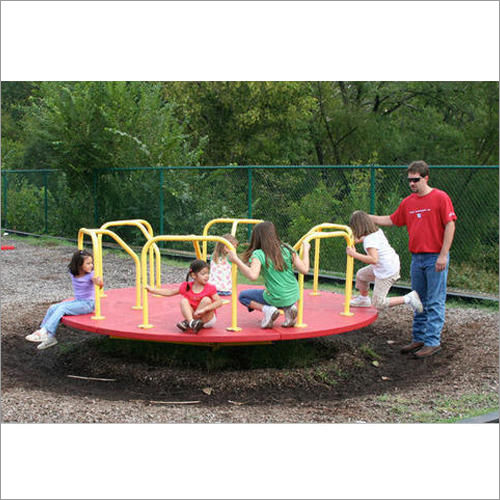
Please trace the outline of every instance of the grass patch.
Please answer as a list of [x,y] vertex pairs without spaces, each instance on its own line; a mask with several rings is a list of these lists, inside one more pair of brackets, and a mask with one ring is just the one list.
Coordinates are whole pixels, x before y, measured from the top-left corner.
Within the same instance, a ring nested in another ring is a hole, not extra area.
[[359,348],[359,349],[363,355],[367,358],[372,361],[377,361],[381,360],[381,356],[374,351],[370,346],[366,344],[362,344]]
[[499,291],[499,281],[498,268],[496,272],[492,272],[492,270],[477,266],[473,267],[466,262],[456,262],[450,267],[448,277],[448,284],[450,287],[454,287],[465,290],[472,290],[495,295],[498,295]]
[[498,411],[499,405],[498,393],[489,393],[468,393],[456,398],[441,396],[434,398],[430,401],[426,402],[425,406],[417,408],[414,400],[388,394],[384,394],[378,397],[377,401],[387,404],[388,410],[393,414],[398,417],[398,421],[414,423],[453,423],[461,420]]

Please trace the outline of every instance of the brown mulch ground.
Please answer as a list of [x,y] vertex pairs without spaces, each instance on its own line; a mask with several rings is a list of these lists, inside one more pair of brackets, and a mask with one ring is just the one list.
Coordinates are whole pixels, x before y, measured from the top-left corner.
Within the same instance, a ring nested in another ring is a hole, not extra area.
[[[443,351],[423,362],[400,354],[399,347],[410,340],[411,314],[407,308],[398,307],[381,313],[375,323],[359,331],[303,342],[301,347],[316,360],[298,369],[283,346],[269,346],[273,355],[261,368],[250,368],[242,362],[233,366],[226,360],[232,356],[248,359],[251,347],[242,355],[241,348],[215,351],[205,350],[205,362],[187,366],[188,353],[182,352],[183,359],[175,363],[165,361],[174,346],[160,345],[145,355],[143,350],[113,348],[113,341],[96,334],[78,332],[63,326],[58,330],[59,345],[44,351],[37,351],[36,344],[25,341],[24,336],[37,328],[48,306],[71,295],[71,285],[64,269],[74,248],[66,246],[34,246],[22,241],[3,238],[2,245],[16,245],[16,251],[2,251],[2,422],[121,422],[125,423],[156,422],[245,422],[249,423],[326,422],[427,422],[432,411],[434,420],[461,417],[465,405],[473,411],[498,405],[498,313],[472,308],[448,308],[442,339]],[[108,287],[131,286],[135,270],[128,260],[110,254],[105,257],[104,272]],[[185,270],[166,269],[162,270],[163,282],[177,282],[183,279]],[[113,379],[100,381],[71,378],[67,375]],[[460,411],[452,405],[461,401]],[[224,360],[224,368],[217,367]]]

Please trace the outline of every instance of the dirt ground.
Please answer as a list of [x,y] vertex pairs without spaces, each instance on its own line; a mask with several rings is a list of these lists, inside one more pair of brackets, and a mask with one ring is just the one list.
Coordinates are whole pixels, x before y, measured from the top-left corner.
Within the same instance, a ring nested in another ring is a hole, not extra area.
[[[314,352],[317,360],[304,367],[290,367],[284,350],[278,364],[273,358],[262,368],[217,368],[217,357],[222,350],[205,354],[213,361],[211,365],[182,366],[165,362],[162,356],[170,346],[158,347],[162,351],[145,358],[133,351],[113,350],[113,341],[96,334],[75,331],[62,325],[58,331],[59,345],[39,352],[34,345],[23,338],[37,328],[49,305],[72,295],[70,281],[64,269],[74,248],[60,245],[35,246],[18,240],[3,237],[2,245],[16,245],[16,250],[2,252],[1,358],[2,362],[2,422],[65,423],[104,422],[123,423],[247,423],[422,422],[460,418],[498,405],[499,337],[498,312],[472,308],[448,308],[442,338],[442,352],[425,360],[416,360],[399,352],[400,347],[411,339],[411,313],[406,307],[398,307],[382,312],[375,323],[361,330],[303,342],[304,352]],[[105,257],[104,270],[106,283],[110,288],[133,285],[134,267],[122,257],[110,254]],[[181,282],[186,270],[163,268],[163,282]],[[103,378],[108,380],[88,380],[75,377]],[[280,346],[270,346],[279,353]]]

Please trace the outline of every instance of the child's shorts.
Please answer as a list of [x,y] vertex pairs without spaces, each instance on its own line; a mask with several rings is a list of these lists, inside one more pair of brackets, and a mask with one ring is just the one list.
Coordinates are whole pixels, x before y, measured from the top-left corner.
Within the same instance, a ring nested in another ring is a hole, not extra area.
[[217,291],[217,294],[220,296],[228,296],[232,295],[232,292],[230,291]]
[[211,328],[215,326],[216,322],[216,316],[214,315],[212,319],[206,323],[203,324],[203,328]]

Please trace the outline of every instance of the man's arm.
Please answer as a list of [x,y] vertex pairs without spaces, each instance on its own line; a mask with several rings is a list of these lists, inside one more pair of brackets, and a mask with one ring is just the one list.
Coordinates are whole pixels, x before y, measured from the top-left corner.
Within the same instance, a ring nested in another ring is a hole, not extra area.
[[455,221],[449,221],[445,227],[443,238],[443,242],[441,250],[435,265],[436,272],[440,272],[446,268],[447,257],[453,241],[455,230]]
[[387,216],[381,216],[369,214],[369,216],[374,223],[380,226],[393,226],[393,223],[390,217],[391,216],[385,215]]

